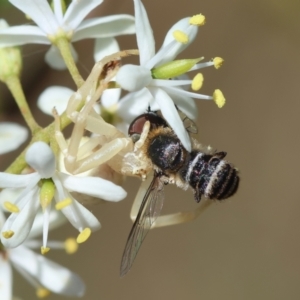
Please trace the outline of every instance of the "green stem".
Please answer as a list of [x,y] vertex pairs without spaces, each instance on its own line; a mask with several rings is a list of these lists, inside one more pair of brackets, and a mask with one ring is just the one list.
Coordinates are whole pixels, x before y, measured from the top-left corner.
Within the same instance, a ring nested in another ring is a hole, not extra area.
[[70,44],[66,38],[64,37],[57,39],[55,42],[55,44],[58,48],[71,75],[78,89],[84,82],[84,81],[79,72],[71,52]]
[[19,78],[17,76],[13,76],[8,78],[5,82],[7,86],[12,94],[27,124],[33,134],[38,131],[40,127],[36,122],[32,114],[25,97]]

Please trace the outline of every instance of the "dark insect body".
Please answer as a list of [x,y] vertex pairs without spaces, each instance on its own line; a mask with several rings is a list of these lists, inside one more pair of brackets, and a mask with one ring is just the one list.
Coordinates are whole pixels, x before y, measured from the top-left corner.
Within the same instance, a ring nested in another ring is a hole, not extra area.
[[[224,160],[227,152],[219,152],[211,154],[205,153],[199,149],[200,147],[195,144],[193,149],[190,153],[184,148],[179,139],[163,118],[149,109],[148,112],[136,118],[131,124],[129,128],[129,135],[137,142],[142,132],[144,124],[148,121],[150,122],[150,129],[142,149],[145,155],[152,161],[155,170],[153,179],[144,197],[136,219],[128,238],[123,255],[121,266],[121,276],[125,275],[130,269],[143,240],[151,227],[160,213],[164,199],[163,190],[164,185],[172,182],[183,188],[190,187],[193,189],[196,202],[200,202],[202,194],[205,198],[212,199],[223,200],[233,195],[237,190],[239,183],[239,178],[238,171],[231,164]],[[197,132],[193,122],[185,117],[184,122],[189,121],[185,128],[190,132]]]

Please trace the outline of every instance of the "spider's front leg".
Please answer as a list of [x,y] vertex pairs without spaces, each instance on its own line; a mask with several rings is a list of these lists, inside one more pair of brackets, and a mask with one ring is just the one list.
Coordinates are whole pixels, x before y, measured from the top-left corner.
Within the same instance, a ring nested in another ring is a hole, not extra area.
[[[119,59],[130,55],[138,55],[138,50],[124,50],[105,57],[100,61],[96,63],[87,79],[81,87],[70,97],[66,110],[66,114],[74,123],[74,127],[68,143],[66,141],[61,131],[60,120],[58,115],[54,110],[55,124],[55,135],[59,146],[64,157],[64,166],[67,171],[73,174],[82,172],[91,168],[95,168],[98,165],[106,162],[121,151],[131,151],[131,140],[125,137],[113,126],[105,122],[101,117],[96,115],[93,109],[93,105],[99,100],[104,90],[108,88],[110,82],[116,74],[120,66]],[[101,139],[91,138],[82,145],[85,129],[93,133],[105,136],[107,143],[106,145],[101,144]]]
[[150,123],[148,120],[144,125],[141,135],[138,141],[134,145],[134,150],[131,152],[129,152],[124,156],[122,170],[121,169],[122,174],[129,176],[137,176],[144,180],[147,178],[147,174],[153,169],[153,165],[150,159],[146,157],[144,153],[143,146],[147,137],[149,133],[150,127]]
[[[78,174],[95,168],[100,165],[109,162],[114,157],[122,151],[126,153],[133,151],[133,144],[131,139],[126,137],[113,126],[107,123],[99,116],[92,117],[88,116],[86,120],[88,124],[85,127],[97,135],[93,137],[86,137],[83,143],[83,135],[75,136],[79,134],[74,126],[69,145],[60,130],[60,125],[59,116],[54,113],[55,119],[55,136],[65,160],[65,167],[67,171],[73,174]],[[76,143],[75,151],[70,147]],[[117,171],[121,173],[120,169],[115,171]]]

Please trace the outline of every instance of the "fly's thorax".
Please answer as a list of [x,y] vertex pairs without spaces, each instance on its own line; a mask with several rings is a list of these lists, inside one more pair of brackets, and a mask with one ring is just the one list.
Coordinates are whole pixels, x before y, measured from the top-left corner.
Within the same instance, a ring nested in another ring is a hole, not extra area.
[[172,129],[168,127],[158,127],[158,128],[151,130],[143,147],[145,154],[151,159],[152,163],[162,170],[163,172],[170,173],[176,172],[180,170],[185,163],[186,158],[188,153],[187,152],[176,135],[174,133]]

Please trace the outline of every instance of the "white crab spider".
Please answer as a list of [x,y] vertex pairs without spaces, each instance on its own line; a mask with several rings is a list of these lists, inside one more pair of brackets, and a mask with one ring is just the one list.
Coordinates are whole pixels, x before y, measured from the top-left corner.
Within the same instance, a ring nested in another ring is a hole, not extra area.
[[[70,98],[66,111],[68,116],[74,123],[74,127],[69,142],[66,141],[60,129],[60,118],[54,109],[53,113],[55,118],[55,136],[64,159],[65,168],[69,173],[76,174],[82,173],[96,168],[99,166],[107,166],[117,173],[128,176],[136,176],[141,177],[143,181],[135,199],[131,210],[130,217],[132,221],[134,221],[143,198],[152,176],[147,176],[153,169],[152,163],[140,150],[146,140],[150,127],[150,123],[146,122],[143,128],[140,139],[134,144],[131,138],[127,137],[112,125],[105,122],[103,118],[94,111],[93,106],[108,86],[110,81],[116,74],[119,67],[114,65],[112,69],[108,71],[103,79],[100,79],[104,68],[107,64],[112,62],[121,57],[133,54],[137,54],[137,50],[129,50],[120,52],[106,57],[95,65],[91,73],[83,85]],[[181,212],[173,214],[159,216],[156,220],[152,227],[160,227],[172,225],[190,221],[197,218],[201,212],[205,210],[211,202],[207,201],[200,207],[194,211],[188,212]],[[84,134],[85,129],[94,134],[83,142]],[[80,111],[79,106],[84,100],[84,105]]]
[[[55,132],[55,136],[60,149],[64,157],[65,169],[72,174],[78,174],[93,169],[97,166],[107,163],[114,170],[125,175],[129,175],[126,166],[122,172],[123,165],[122,161],[124,156],[128,153],[133,151],[134,146],[132,140],[117,129],[112,125],[105,122],[102,117],[93,110],[93,106],[100,97],[103,92],[108,86],[110,81],[115,75],[118,69],[118,65],[115,65],[107,71],[106,75],[103,79],[99,79],[105,66],[123,56],[127,56],[138,52],[134,50],[120,52],[107,57],[96,64],[86,82],[70,98],[66,111],[68,116],[74,123],[74,127],[68,144],[60,130],[60,120],[54,109],[54,115],[56,123]],[[84,144],[81,144],[85,129],[94,134],[94,136],[89,138]],[[83,100],[85,104],[80,111],[77,111],[78,107]]]

